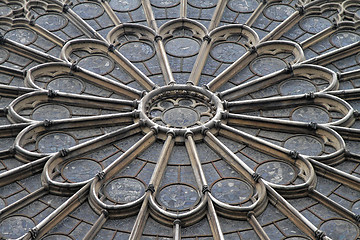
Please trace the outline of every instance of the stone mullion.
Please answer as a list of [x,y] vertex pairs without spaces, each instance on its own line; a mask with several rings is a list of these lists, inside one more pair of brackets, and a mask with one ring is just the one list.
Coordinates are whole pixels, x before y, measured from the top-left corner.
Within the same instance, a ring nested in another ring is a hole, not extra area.
[[[42,36],[59,46],[62,47],[64,46],[65,42],[64,40],[55,34],[49,31],[48,31],[42,27],[41,27],[36,24],[32,24],[34,23],[33,18],[33,14],[30,10],[33,6],[34,8],[34,3],[36,3],[36,1],[32,1],[34,2],[30,2],[28,6],[25,6],[25,16],[27,20],[28,18],[29,23],[27,27],[35,31]],[[54,11],[59,13],[61,12],[60,7],[62,7],[62,8],[66,5],[57,1],[56,5],[58,5],[53,9]],[[46,11],[48,10],[43,9]]]
[[194,64],[194,66],[190,75],[188,82],[193,84],[194,85],[198,85],[201,75],[203,69],[206,63],[211,47],[212,44],[210,43],[211,41],[210,37],[206,36],[206,38],[204,38],[200,48],[199,53]]
[[[283,159],[287,159],[292,163],[299,158],[299,153],[293,149],[288,149],[261,138],[236,129],[234,126],[246,127],[254,129],[278,132],[285,132],[293,136],[297,134],[302,134],[315,136],[326,140],[320,140],[325,146],[328,142],[332,142],[336,151],[332,153],[321,156],[322,162],[330,165],[342,162],[345,158],[346,151],[344,139],[331,128],[322,124],[315,124],[312,122],[302,122],[269,118],[230,113],[225,113],[227,125],[221,124],[220,134],[236,141],[242,141],[252,145],[255,149],[260,149],[267,152],[268,154],[276,156]],[[353,116],[352,109],[349,109],[349,113],[343,118],[345,122]],[[313,169],[310,165],[310,160],[301,156],[302,161],[307,162],[308,169]],[[268,104],[264,101],[257,104]],[[314,170],[311,170],[311,175],[315,174]],[[289,101],[284,101],[285,104],[289,104]],[[273,107],[275,102],[273,98]],[[293,96],[295,99],[297,96]],[[311,176],[312,179],[315,176]]]
[[56,167],[63,162],[73,158],[76,158],[85,154],[89,152],[94,151],[103,147],[108,144],[111,144],[115,142],[130,136],[137,134],[140,130],[138,122],[133,124],[125,127],[115,131],[108,133],[90,140],[78,145],[73,148],[68,150],[64,149],[59,152],[49,160],[47,162],[44,167],[44,170],[42,174],[42,178],[44,183],[50,190],[54,194],[62,195],[66,194],[70,195],[77,191],[83,185],[76,183],[60,182],[53,180],[53,173]]
[[16,211],[26,206],[43,196],[49,192],[43,187],[42,187],[37,190],[24,197],[13,203],[0,210],[0,219],[4,219],[5,218]]
[[318,65],[325,66],[334,62],[338,60],[343,59],[352,55],[353,55],[357,54],[360,50],[360,42],[359,42],[346,46],[342,47],[331,52],[323,54],[323,55],[311,58],[302,62],[302,64],[313,64]]
[[[251,169],[240,159],[229,149],[224,145],[209,131],[207,131],[205,141],[218,155],[223,157],[225,161],[229,163],[232,166],[246,178],[250,183],[255,183],[253,177],[255,172]],[[266,206],[267,202],[265,198],[266,193],[264,189],[263,194],[262,194],[264,198],[259,202],[259,205],[265,205],[261,207],[258,213],[253,211],[247,213],[247,220],[253,228],[258,236],[263,240],[268,240],[269,238],[254,216],[255,214],[259,214],[262,209]]]
[[214,29],[218,26],[221,20],[222,16],[227,4],[228,0],[219,0],[217,4],[216,8],[210,23],[208,29],[209,32]]
[[[0,89],[2,94],[6,94],[15,97],[17,97],[30,92],[34,91],[34,89],[32,88],[16,86],[7,85],[3,84],[0,84]],[[0,66],[0,73],[3,73],[7,75],[11,75],[11,77],[15,77],[24,78],[25,71],[5,66]]]
[[253,228],[258,236],[261,240],[270,240],[269,236],[266,233],[256,218],[253,212],[249,212],[247,221],[249,222],[249,223]]
[[[103,179],[107,179],[114,175],[118,172],[138,155],[142,152],[146,150],[155,140],[154,133],[153,131],[150,131],[135,144],[125,152],[117,159],[113,162],[107,167],[103,170],[103,174],[107,176]],[[133,125],[137,125],[137,122],[136,124]]]
[[176,220],[174,221],[173,232],[173,239],[176,240],[181,240],[181,231],[180,220]]
[[[107,175],[113,175],[114,168],[119,172],[122,168],[130,163],[138,153],[146,149],[148,145],[153,143],[151,139],[155,132],[151,131],[134,145],[134,146],[129,149],[103,171],[104,176]],[[101,229],[103,225],[107,220],[109,215],[108,211],[102,208],[100,217],[98,219],[83,239],[88,240],[94,239],[94,238]],[[137,219],[141,218],[142,222],[140,234],[141,234],[147,218],[148,214],[146,207],[148,202],[148,196],[149,192],[146,192],[147,195],[144,200]],[[119,169],[117,166],[119,162],[123,162],[122,163]],[[128,239],[140,239],[141,235],[139,237],[131,238]],[[131,233],[139,232],[135,230]],[[136,222],[134,228],[137,225]],[[98,208],[97,206],[94,207]]]
[[[0,185],[1,187],[7,185],[16,181],[24,179],[42,171],[45,164],[48,161],[49,157],[47,156],[42,158],[28,163],[0,174]],[[2,209],[0,212],[0,217],[1,215],[1,211],[3,211]]]
[[136,240],[141,239],[144,227],[145,227],[146,221],[148,219],[149,213],[148,204],[149,206],[149,197],[151,194],[150,190],[145,193],[146,195],[143,201],[135,222],[130,234],[129,239],[130,240]]
[[[263,42],[281,38],[285,33],[292,29],[295,25],[308,16],[314,15],[314,13],[322,14],[317,10],[321,3],[320,2],[319,6],[314,5],[300,4],[297,7],[297,11],[295,12],[269,33],[260,41]],[[316,37],[309,37],[305,40],[300,43],[300,44],[304,50],[316,43],[324,39],[339,30],[343,26],[347,26],[346,21],[339,20],[343,17],[339,15],[338,16],[339,19],[334,18],[333,22],[333,26],[328,28],[320,34],[316,34]],[[328,10],[333,10],[337,8],[340,11],[342,11],[340,5],[336,6],[330,4],[328,5],[325,4],[321,6],[321,11],[322,13]]]
[[192,133],[188,132],[185,138],[185,144],[189,157],[191,161],[191,165],[198,185],[198,189],[201,190],[206,187],[208,187],[204,172],[203,172],[199,158],[197,152],[195,142],[193,138]]
[[315,188],[310,188],[309,191],[309,196],[322,204],[343,217],[351,221],[356,224],[358,224],[359,223],[360,215],[355,214],[355,213],[343,206],[329,198],[320,192],[314,189]]
[[83,239],[84,240],[91,240],[95,238],[97,234],[101,229],[104,223],[106,222],[108,214],[106,210],[104,210],[101,214],[97,220],[91,228],[87,233]]
[[[349,174],[339,170],[333,167],[313,159],[309,158],[308,159],[309,161],[312,165],[315,170],[316,174],[320,176],[325,177],[332,180],[340,183],[351,188],[357,190],[355,191],[360,191],[360,178]],[[350,160],[348,155],[346,160]]]
[[21,239],[25,240],[36,239],[40,238],[46,234],[62,220],[70,214],[74,210],[87,200],[88,195],[91,182],[89,182],[62,204],[54,211],[50,214],[32,229]]
[[196,145],[191,132],[188,133],[186,133],[186,137],[185,143],[188,154],[190,158],[191,163],[197,183],[199,188],[207,199],[208,208],[207,217],[209,221],[213,236],[215,240],[225,240],[220,226],[219,220],[212,201],[209,195],[209,187],[208,187],[204,172],[202,168],[200,160],[196,149]]
[[[287,69],[286,69],[281,72],[275,76],[273,74],[269,75],[266,75],[258,78],[256,81],[260,85],[256,85],[253,81],[254,85],[248,84],[241,84],[233,87],[221,92],[220,95],[222,99],[229,101],[233,101],[247,95],[247,94],[251,94],[251,93],[266,87],[270,82],[275,84],[278,82],[283,81],[290,78],[294,76],[293,72],[288,72]],[[253,86],[260,86],[256,90],[251,87]],[[263,84],[262,84],[258,82],[263,82]]]
[[[78,40],[73,40],[67,43],[62,50],[61,55],[61,59],[63,59],[69,64],[74,64],[69,60],[71,59],[70,54],[75,51],[79,50],[90,49],[95,49],[101,53],[109,57],[116,63],[124,69],[130,76],[147,90],[150,91],[157,86],[151,81],[149,77],[148,77],[126,58],[117,50],[115,49],[114,45],[110,44],[106,41],[101,41],[93,39],[76,39]],[[91,72],[85,69],[80,71],[82,71],[86,73],[91,74]],[[75,65],[75,70],[81,69]]]
[[212,80],[206,85],[209,90],[210,88],[210,91],[214,92],[225,83],[247,66],[248,66],[250,62],[258,56],[257,52],[247,51],[243,56],[233,63],[227,68]]
[[68,9],[66,13],[63,14],[80,29],[81,29],[84,34],[90,37],[101,40],[105,42],[106,42],[106,39],[103,37],[96,31],[85,21],[75,13],[72,9]]
[[[265,140],[260,137],[254,136],[250,134],[246,133],[235,128],[221,123],[220,126],[220,135],[226,136],[228,138],[234,140],[238,142],[242,142],[247,145],[253,148],[258,149],[272,156],[276,156],[276,158],[285,160],[291,164],[295,164],[298,159],[302,159],[305,163],[306,160],[296,152],[274,144]],[[306,181],[306,185],[308,187],[314,183],[315,179],[315,174],[313,170],[308,170],[311,171],[308,179]],[[243,168],[248,172],[244,173],[253,175],[255,172],[249,167],[239,159]],[[265,126],[270,126],[274,123],[272,121],[264,122]],[[285,129],[289,126],[277,125],[277,127]],[[308,162],[307,167],[310,168],[310,164]],[[289,129],[295,126],[291,125]],[[297,128],[301,129],[301,125]],[[306,127],[305,130],[309,130]],[[231,115],[236,115],[235,113]],[[303,188],[306,186],[304,185]],[[261,125],[261,123],[258,124]]]
[[[220,224],[219,219],[215,210],[214,204],[213,203],[210,197],[209,196],[207,203],[208,201],[208,210],[207,217],[210,224],[211,229],[215,240],[225,240]],[[209,191],[204,194],[209,195]]]
[[[165,48],[162,37],[158,35],[156,37],[155,35],[154,43],[156,50],[157,55],[164,78],[166,84],[174,83],[175,81],[173,77],[170,65],[167,57]],[[144,9],[147,20],[148,23],[151,28],[153,28],[156,33],[158,33],[158,29],[157,25],[152,9],[151,4],[149,0],[142,0],[142,5]]]
[[49,31],[48,31],[41,27],[37,25],[29,25],[28,27],[33,30],[37,32],[40,35],[54,43],[58,46],[63,47],[65,43],[65,41],[53,33]]
[[158,29],[157,25],[152,9],[151,4],[149,0],[141,0],[142,5],[144,9],[145,14],[147,21],[147,22],[151,28],[155,30],[157,33]]
[[[333,167],[327,165],[316,160],[310,158],[308,159],[314,168],[317,175],[324,177],[339,183],[345,186],[347,186],[359,192],[360,186],[360,179],[357,177],[341,171]],[[312,188],[310,188],[309,196],[315,199],[339,214],[348,219],[356,224],[358,224],[360,217],[360,215],[356,214],[338,203],[332,200],[320,192]]]
[[[137,103],[136,101],[117,99],[102,98],[91,96],[81,95],[77,95],[60,92],[56,92],[56,96],[49,98],[49,91],[36,91],[26,95],[26,97],[20,97],[13,101],[8,107],[7,114],[8,119],[12,119],[10,120],[17,123],[32,123],[33,121],[27,116],[22,116],[21,112],[24,106],[29,106],[30,104],[34,104],[33,109],[42,104],[45,104],[50,102],[55,104],[76,105],[79,107],[85,107],[96,108],[105,110],[106,109],[120,112],[120,113],[128,113],[136,107]],[[80,117],[75,117],[78,119],[84,118],[85,119],[93,116],[82,116]],[[70,118],[74,119],[74,115],[71,115]],[[110,114],[104,114],[101,116],[107,116]]]
[[154,40],[154,44],[156,48],[157,57],[158,57],[161,69],[164,76],[165,84],[171,84],[175,83],[170,64],[168,60],[166,52],[165,47],[163,40],[161,36],[156,36]]
[[232,166],[240,173],[244,176],[247,181],[251,183],[255,183],[253,179],[253,175],[256,173],[248,166],[238,157],[229,149],[217,138],[209,131],[207,131],[206,134],[205,141],[218,155],[223,157],[224,160]]
[[[318,78],[322,79],[328,82],[328,86],[322,90],[328,94],[332,94],[334,92],[327,92],[330,90],[338,89],[339,82],[339,78],[336,73],[329,69],[324,68],[316,65],[312,65],[297,65],[283,69],[284,70],[278,72],[263,76],[261,76],[254,81],[249,82],[245,84],[241,84],[230,88],[221,92],[220,97],[224,100],[231,101],[235,101],[245,96],[248,96],[254,93],[271,85],[280,84],[284,82],[288,79],[305,77],[309,80],[313,79]],[[340,92],[335,91],[333,95],[338,95]],[[280,96],[280,91],[277,96],[277,100]],[[312,78],[308,78],[309,75]],[[341,78],[343,80],[342,75]]]
[[[25,57],[34,61],[42,63],[53,62],[58,62],[56,63],[62,62],[62,60],[51,55],[46,53],[44,53],[36,49],[23,45],[11,40],[4,37],[2,41],[0,41],[0,46],[10,51]],[[2,36],[1,33],[0,36]]]
[[[323,234],[320,230],[307,219],[294,207],[286,201],[284,197],[279,194],[267,181],[263,180],[260,176],[257,181],[261,184],[263,184],[266,188],[267,195],[272,203],[300,229],[309,236],[319,235]],[[250,136],[245,136],[239,135],[240,131],[220,123],[220,128],[225,129],[236,136],[240,137],[240,139],[247,139],[245,141],[250,145],[254,145],[258,148],[266,146],[272,148],[280,158],[282,154],[286,154],[287,150],[282,148],[266,142],[256,137]],[[247,176],[251,175],[252,179],[256,176],[255,172],[251,169],[224,145],[218,141],[219,146],[226,152],[228,156],[227,159],[231,158],[236,162],[241,165],[244,170],[246,170]],[[307,182],[308,187],[313,187],[310,185],[314,179],[314,174]],[[207,135],[213,140],[215,138],[208,130]],[[303,194],[305,194],[309,192],[307,188],[305,188],[301,191],[307,191]],[[257,234],[261,237],[261,231]]]
[[89,198],[89,202],[95,212],[99,214],[106,213],[106,217],[108,216],[111,218],[122,214],[127,215],[135,213],[137,204],[141,204],[137,201],[128,204],[122,205],[109,205],[104,203],[99,195],[102,186],[124,168],[130,164],[135,158],[149,147],[155,142],[154,131],[150,131],[119,157],[101,172],[97,174],[97,177],[93,179],[90,191]]
[[104,9],[108,15],[115,25],[120,25],[121,23],[121,22],[114,12],[110,6],[108,1],[101,1],[101,3]]
[[[80,78],[85,79],[91,83],[103,87],[107,90],[114,92],[114,93],[126,96],[127,98],[136,99],[140,99],[142,92],[115,80],[110,79],[105,76],[98,75],[79,67],[80,68],[76,68],[76,71],[72,70],[72,66],[70,62],[66,63],[49,63],[45,65],[41,65],[34,67],[26,72],[25,80],[25,84],[32,88],[39,89],[43,89],[36,85],[36,78],[42,76],[42,74],[52,72],[57,72],[53,77],[59,76],[63,74],[68,75],[72,75]],[[19,90],[23,90],[20,87]],[[69,94],[68,92],[63,94]],[[67,57],[64,55],[65,59]],[[87,96],[90,98],[92,96]],[[0,67],[0,71],[2,70]]]
[[[152,187],[146,192],[146,196],[143,202],[130,235],[129,239],[133,240],[140,239],[148,217],[149,213],[148,207],[149,199],[150,195],[156,193],[156,189],[157,190],[163,176],[169,159],[174,145],[173,134],[169,133],[166,140],[164,144],[157,163],[151,178],[148,185]],[[153,193],[151,189],[155,190]]]
[[265,8],[267,4],[267,1],[265,0],[266,1],[261,1],[257,8],[254,10],[252,14],[248,19],[245,24],[246,25],[250,27],[251,27],[259,16],[263,11]]
[[324,240],[328,239],[320,229],[319,229],[311,222],[300,213],[297,209],[287,202],[285,198],[284,198],[265,181],[261,179],[259,181],[263,182],[266,187],[269,198],[271,203],[275,205],[277,209],[283,213],[286,216],[301,230],[308,236],[316,237],[317,236],[322,236],[322,238],[317,238]]
[[[58,1],[53,1],[54,5],[50,7],[51,6],[48,6],[44,9],[46,14],[53,11],[60,13],[62,11],[63,15],[70,21],[86,36],[90,38],[98,39],[103,41],[107,41],[96,31],[70,8],[71,4],[73,3],[68,4],[64,2]],[[38,1],[34,1],[29,4],[27,17],[31,19],[31,14],[30,9],[34,7],[38,4]]]
[[106,76],[96,75],[90,72],[83,69],[73,74],[76,76],[76,75],[86,79],[97,85],[99,85],[105,87],[105,88],[110,90],[110,89],[115,93],[122,95],[124,95],[132,99],[139,99],[142,93],[138,90],[122,83],[108,78]]
[[124,68],[129,74],[132,77],[147,90],[150,91],[157,86],[156,85],[156,84],[149,79],[151,78],[148,77],[142,72],[132,63],[116,50],[116,58],[113,59],[119,64],[119,65],[124,67]]
[[[299,13],[300,10],[297,11],[285,20],[269,33],[262,39],[261,38],[261,42],[267,42],[265,41],[280,39],[283,35],[285,33],[288,31],[306,15],[304,15]],[[306,47],[302,44],[301,44],[304,49],[308,47],[306,45]]]
[[187,0],[180,0],[180,18],[186,18],[187,16]]

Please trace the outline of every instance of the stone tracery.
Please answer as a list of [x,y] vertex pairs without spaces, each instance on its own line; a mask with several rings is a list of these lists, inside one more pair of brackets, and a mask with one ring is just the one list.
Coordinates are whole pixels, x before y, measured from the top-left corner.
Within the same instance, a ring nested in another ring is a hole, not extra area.
[[0,236],[6,238],[39,239],[226,239],[326,239],[359,239],[359,194],[358,149],[360,56],[358,1],[258,1],[183,1],[152,0],[134,1],[23,1],[0,0],[0,104],[1,139],[0,146]]

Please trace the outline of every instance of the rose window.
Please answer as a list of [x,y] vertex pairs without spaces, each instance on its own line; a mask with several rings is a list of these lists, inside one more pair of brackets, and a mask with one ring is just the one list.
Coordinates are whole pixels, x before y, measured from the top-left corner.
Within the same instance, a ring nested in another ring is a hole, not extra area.
[[0,0],[0,239],[74,239],[153,239],[222,240],[263,239],[292,240],[329,239],[360,240],[360,114],[360,6],[358,1],[287,0],[61,0]]

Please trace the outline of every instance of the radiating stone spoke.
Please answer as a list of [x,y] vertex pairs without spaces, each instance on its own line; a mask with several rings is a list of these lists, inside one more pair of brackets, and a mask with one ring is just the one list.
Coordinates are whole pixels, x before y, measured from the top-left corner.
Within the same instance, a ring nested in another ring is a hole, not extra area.
[[358,147],[360,139],[360,62],[359,5],[355,0],[337,1],[183,0],[113,0],[103,1],[81,0],[0,0],[0,238],[49,239],[123,239],[200,240],[247,239],[318,240],[335,239],[357,240],[360,236],[358,225],[360,210],[360,152]]
[[[104,116],[88,117],[84,117],[73,119],[51,120],[43,120],[45,121],[30,126],[23,130],[17,137],[16,143],[14,144],[20,156],[32,158],[36,158],[55,153],[63,150],[65,155],[68,149],[76,145],[84,143],[97,137],[106,134],[110,131],[132,124],[131,120],[133,113],[122,113]],[[36,137],[31,135],[33,130],[37,132]],[[86,125],[89,129],[84,129],[82,125]],[[74,127],[67,127],[73,123]],[[118,126],[114,126],[115,122]]]
[[229,88],[242,84],[247,83],[250,81],[258,78],[287,68],[291,65],[301,62],[304,58],[302,49],[298,44],[282,41],[274,41],[272,45],[270,40],[269,42],[261,43],[253,47],[252,50],[248,50],[243,56],[229,66],[206,85],[212,90],[216,92],[222,86]]
[[221,93],[222,98],[229,101],[232,100],[240,100],[261,99],[270,97],[289,96],[313,93],[318,92],[326,92],[330,90],[337,90],[339,84],[339,80],[335,72],[325,68],[314,65],[309,65],[304,64],[295,66],[291,69],[285,69],[275,74],[267,75],[259,78],[248,83],[239,85],[232,88],[227,89]]
[[228,124],[239,130],[256,137],[258,137],[272,144],[286,148],[291,151],[318,159],[323,159],[323,161],[335,162],[343,160],[344,158],[345,143],[343,139],[339,134],[327,127],[319,125],[315,128],[313,128],[314,125],[303,123],[292,123],[287,121],[277,120],[269,120],[262,118],[245,116],[238,114],[229,114]]
[[[148,89],[149,90],[156,86],[148,77],[132,64],[125,60],[123,55],[107,43],[98,41],[88,40],[77,40],[70,42],[63,48],[62,54],[62,58],[69,63],[76,63],[76,66],[97,74],[114,80],[129,86],[133,85],[140,90]],[[85,41],[91,46],[84,49],[82,45]],[[134,82],[138,82],[137,86]]]
[[116,114],[123,112],[131,112],[134,108],[136,104],[132,101],[128,100],[106,99],[98,97],[82,96],[74,94],[69,94],[60,92],[56,92],[56,96],[49,97],[49,92],[41,91],[36,91],[18,98],[9,105],[9,115],[12,120],[16,122],[29,122],[49,120],[57,120],[101,115]]
[[[228,112],[233,113],[259,117],[308,123],[328,125],[336,125],[349,126],[354,120],[353,111],[354,111],[351,105],[339,98],[325,94],[318,94],[312,93],[312,98],[308,94],[292,96],[278,97],[255,100],[235,101],[227,103]],[[269,99],[273,101],[268,106]],[[332,111],[333,109],[338,111]]]
[[33,88],[47,90],[51,92],[50,97],[55,97],[57,91],[66,93],[95,96],[105,98],[136,99],[138,98],[141,93],[139,90],[135,89],[113,79],[101,76],[92,72],[83,71],[79,68],[72,69],[73,65],[64,63],[58,64],[49,63],[51,64],[45,64],[31,69],[28,73],[25,79],[27,85],[31,86]]

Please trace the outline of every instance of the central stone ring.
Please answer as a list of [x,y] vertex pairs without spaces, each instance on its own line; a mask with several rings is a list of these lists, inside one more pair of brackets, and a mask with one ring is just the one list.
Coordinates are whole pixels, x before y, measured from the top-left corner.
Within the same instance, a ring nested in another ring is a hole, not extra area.
[[194,133],[195,139],[199,140],[203,138],[201,133],[204,129],[209,130],[214,129],[216,122],[221,120],[221,112],[223,112],[223,104],[218,96],[204,88],[190,85],[170,85],[155,89],[144,96],[141,100],[138,109],[140,113],[139,120],[143,122],[142,127],[144,132],[146,133],[153,129],[157,131],[159,138],[164,139],[167,133],[172,132],[176,137],[176,141],[183,141],[185,133]]

